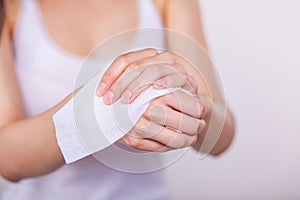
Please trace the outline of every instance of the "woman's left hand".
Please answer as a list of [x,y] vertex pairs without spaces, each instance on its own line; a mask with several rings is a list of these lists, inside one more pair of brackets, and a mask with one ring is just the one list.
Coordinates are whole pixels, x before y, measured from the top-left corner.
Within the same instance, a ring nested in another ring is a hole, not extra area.
[[[175,147],[180,148],[185,147],[185,144],[190,144],[190,138],[197,138],[197,134],[201,134],[206,130],[206,122],[205,118],[210,114],[210,106],[206,98],[198,93],[198,86],[193,77],[188,74],[185,65],[190,63],[181,61],[184,60],[177,55],[167,52],[159,53],[153,49],[147,49],[140,51],[127,53],[118,57],[104,75],[98,87],[97,94],[104,97],[104,103],[111,104],[121,98],[122,102],[126,103],[130,103],[143,91],[147,88],[152,85],[157,89],[176,87],[181,87],[196,95],[193,97],[182,93],[181,98],[177,99],[171,94],[163,96],[151,101],[147,111],[157,104],[162,105],[168,116],[157,117],[147,116],[147,112],[145,112],[136,126],[139,127],[141,119],[153,120],[153,122],[163,130],[159,136],[152,137],[149,129],[144,130],[141,138],[135,137],[135,128],[121,139],[122,142],[140,150],[157,151],[163,151],[171,149]],[[191,136],[185,132],[193,132],[194,136]],[[194,139],[191,145],[195,144]],[[194,127],[198,127],[196,132]],[[160,116],[160,113],[154,116]],[[178,143],[183,145],[175,145]]]
[[155,89],[161,89],[173,87],[180,87],[189,91],[194,94],[197,94],[198,87],[193,77],[188,74],[182,63],[182,58],[174,54],[167,52],[159,53],[152,49],[146,49],[141,51],[133,52],[119,56],[104,75],[98,87],[97,94],[101,96],[104,95],[103,99],[105,104],[112,104],[120,98],[123,103],[130,103],[143,91],[150,86],[153,85]]

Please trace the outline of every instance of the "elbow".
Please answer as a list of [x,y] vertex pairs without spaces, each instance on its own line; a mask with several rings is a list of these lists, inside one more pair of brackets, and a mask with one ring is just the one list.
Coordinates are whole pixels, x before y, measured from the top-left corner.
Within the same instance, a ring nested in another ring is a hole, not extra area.
[[17,183],[22,180],[22,178],[15,176],[10,176],[2,175],[3,178],[8,181],[13,183]]
[[235,128],[236,130],[235,124],[235,120],[231,111],[227,110],[226,122],[225,123],[223,131],[218,141],[215,146],[209,154],[216,157],[221,155],[229,149],[234,139],[235,133]]
[[5,180],[13,183],[17,183],[22,180],[22,178],[18,176],[9,174],[1,174],[1,175]]
[[[226,114],[225,121],[223,125],[222,130],[220,134],[213,133],[209,133],[205,132],[206,133],[199,137],[199,139],[193,147],[196,151],[200,152],[206,155],[208,154],[215,157],[219,156],[228,150],[232,143],[235,135],[235,129],[236,129],[234,116],[233,115],[231,111],[227,108],[226,110]],[[206,140],[206,144],[203,144],[204,140]]]
[[0,176],[1,176],[6,180],[13,183],[16,183],[22,180],[22,178],[20,174],[15,170],[12,169],[14,168],[7,168],[7,166],[4,170],[3,168],[1,169],[2,166],[0,166]]
[[[221,141],[216,144],[215,149],[214,147],[210,153],[210,155],[214,156],[216,157],[221,155],[229,149],[230,149],[230,147],[232,143],[234,138],[234,134],[235,132],[234,131],[230,132],[229,131],[227,138],[222,141]],[[218,144],[219,143],[221,144]]]

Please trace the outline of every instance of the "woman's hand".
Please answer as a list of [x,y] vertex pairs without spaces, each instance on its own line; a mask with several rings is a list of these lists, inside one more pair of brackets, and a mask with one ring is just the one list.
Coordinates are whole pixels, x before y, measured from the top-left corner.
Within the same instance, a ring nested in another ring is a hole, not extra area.
[[152,85],[157,89],[161,89],[173,87],[181,87],[195,94],[197,94],[198,89],[193,77],[188,74],[182,63],[182,58],[174,54],[167,52],[159,53],[153,49],[145,49],[145,50],[129,53],[119,56],[104,75],[98,87],[97,94],[101,96],[104,95],[104,103],[111,104],[121,98],[122,102],[126,103],[130,103],[143,91],[147,88]]
[[[197,140],[197,135],[203,132],[206,126],[205,117],[209,111],[208,106],[204,105],[204,101],[200,101],[200,97],[196,96],[192,96],[181,91],[176,92],[160,97],[152,101],[143,115],[129,133],[121,139],[121,142],[138,149],[152,151],[163,151],[181,148],[193,145]],[[161,89],[173,87],[180,87],[185,89],[194,94],[198,94],[198,87],[193,77],[188,74],[184,65],[188,62],[182,62],[182,58],[174,54],[167,52],[159,53],[152,49],[146,49],[141,51],[133,52],[122,55],[115,60],[103,77],[98,87],[97,95],[104,96],[104,102],[107,104],[115,103],[120,97],[123,103],[130,103],[143,91],[147,88],[152,85],[157,89]]]
[[137,123],[120,141],[132,147],[142,150],[159,152],[182,148],[194,145],[196,143],[198,134],[202,134],[206,127],[206,122],[202,119],[205,117],[206,113],[198,98],[189,95],[179,90],[178,91],[159,97],[152,101]]

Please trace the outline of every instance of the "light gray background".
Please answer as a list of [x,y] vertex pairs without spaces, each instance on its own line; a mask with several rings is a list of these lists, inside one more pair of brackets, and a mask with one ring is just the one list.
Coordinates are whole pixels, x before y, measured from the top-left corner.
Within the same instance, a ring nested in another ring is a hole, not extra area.
[[207,37],[212,56],[223,79],[224,85],[229,102],[237,118],[237,135],[231,148],[220,159],[209,158],[200,161],[192,151],[188,153],[168,170],[168,180],[175,199],[180,199],[245,200],[259,199],[268,200],[287,200],[300,199],[300,128],[298,124],[300,112],[300,86],[298,78],[300,71],[300,0],[249,0],[245,1],[237,0],[202,0],[201,4]]
[[300,0],[201,0],[207,37],[212,55],[222,77],[229,102],[237,118],[237,134],[231,149],[222,157],[216,160],[211,158],[199,162],[192,153],[187,154],[178,162],[170,168],[169,179],[175,199],[184,199],[242,200],[254,199],[273,200],[285,200],[300,199],[300,129],[299,125],[300,105]]

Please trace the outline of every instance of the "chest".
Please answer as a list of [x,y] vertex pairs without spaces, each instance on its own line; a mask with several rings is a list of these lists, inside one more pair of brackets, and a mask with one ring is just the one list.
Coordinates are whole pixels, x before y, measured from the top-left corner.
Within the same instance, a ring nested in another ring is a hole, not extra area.
[[39,0],[38,2],[43,20],[48,32],[55,42],[63,49],[69,52],[80,55],[87,55],[94,47],[108,38],[121,32],[132,29],[137,28],[139,21],[139,11],[138,4],[136,0],[89,1],[91,0],[84,1],[80,0],[75,2],[68,0]]

